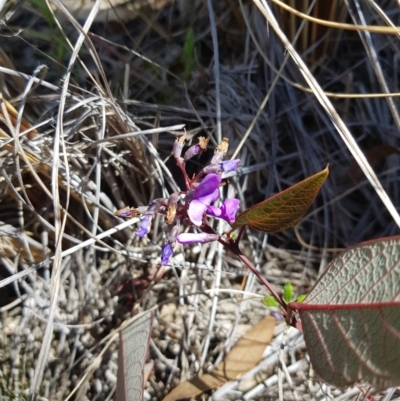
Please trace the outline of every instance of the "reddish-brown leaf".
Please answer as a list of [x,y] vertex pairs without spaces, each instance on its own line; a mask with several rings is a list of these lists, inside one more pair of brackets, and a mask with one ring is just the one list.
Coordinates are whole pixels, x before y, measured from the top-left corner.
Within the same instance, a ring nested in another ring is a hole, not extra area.
[[118,361],[117,386],[116,393],[117,401],[139,401],[143,400],[143,394],[146,375],[148,376],[148,372],[146,372],[146,361],[151,333],[153,313],[147,312],[135,320],[120,332],[120,339]]
[[303,303],[291,303],[290,307],[299,311],[305,339],[311,362],[316,372],[323,381],[340,388],[361,382],[366,382],[378,389],[400,386],[400,237],[392,237],[373,241],[357,245],[345,251],[333,260],[311,291]]
[[324,170],[298,183],[241,213],[232,225],[234,229],[247,225],[252,227],[259,231],[272,233],[275,232],[283,231],[295,225],[303,216],[309,208],[329,174],[328,166]]

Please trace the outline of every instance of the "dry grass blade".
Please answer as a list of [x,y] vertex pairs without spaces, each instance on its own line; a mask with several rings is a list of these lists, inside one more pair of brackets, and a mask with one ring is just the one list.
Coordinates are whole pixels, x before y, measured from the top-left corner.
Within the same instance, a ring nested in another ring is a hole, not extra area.
[[[112,343],[116,341],[117,337],[116,333],[112,333],[114,334],[109,338],[104,347],[97,357],[93,360],[80,380],[74,389],[73,388],[69,395],[64,401],[68,401],[77,393],[83,388],[83,384],[88,381],[89,376],[99,367],[102,359],[104,355],[112,344]],[[82,396],[83,391],[79,392]]]
[[[71,72],[77,56],[85,40],[85,36],[82,32],[78,39],[69,63],[68,71],[64,81],[57,121],[56,131],[53,150],[53,165],[52,178],[53,186],[52,191],[54,207],[55,246],[55,255],[51,280],[51,294],[48,319],[46,329],[37,362],[34,374],[29,390],[29,400],[35,400],[42,381],[44,372],[48,359],[53,331],[53,321],[55,314],[59,295],[62,261],[61,253],[62,251],[62,238],[66,223],[67,215],[61,216],[60,209],[60,203],[58,183],[60,144],[64,154],[65,165],[68,166],[66,158],[66,149],[63,137],[63,119],[65,104],[65,100],[67,95]],[[87,33],[100,7],[101,0],[97,0],[83,28],[83,32]],[[69,197],[69,192],[68,190],[66,210],[68,209]],[[69,181],[67,181],[67,187],[69,187]],[[66,172],[68,173],[68,167]]]
[[348,24],[329,21],[323,20],[316,18],[312,17],[293,8],[283,2],[279,0],[270,0],[274,3],[278,5],[284,9],[301,18],[308,21],[333,28],[355,31],[364,31],[372,33],[387,34],[391,34],[396,35],[400,32],[400,27],[369,26]]
[[219,46],[216,26],[212,0],[207,0],[210,22],[211,32],[213,45],[214,67],[215,84],[216,116],[216,134],[217,132],[216,138],[218,143],[222,140],[221,117],[221,102],[220,98],[221,94],[220,89],[220,71],[219,50]]
[[262,0],[254,0],[254,2],[262,13],[281,40],[295,62],[298,66],[300,71],[322,106],[325,110],[336,129],[360,167],[384,204],[400,229],[400,216],[369,163],[348,129],[334,108],[332,104],[301,58],[295,50],[279,26],[268,4]]
[[[290,56],[289,54],[286,54],[284,59],[279,69],[276,73],[276,75],[256,114],[251,122],[239,144],[236,148],[235,151],[231,157],[231,159],[235,159],[244,145],[249,136],[257,122],[261,114],[266,106],[269,99],[279,79],[283,77],[282,73]],[[293,41],[292,45],[294,45],[298,39],[303,28],[306,20],[303,20],[299,28]],[[245,21],[248,29],[251,34],[253,41],[255,41],[254,33],[252,31],[249,25],[248,18],[245,17]],[[242,0],[238,0],[243,14],[245,15],[243,5]],[[315,1],[310,4],[309,10],[314,6]]]
[[[389,87],[384,76],[380,61],[379,60],[377,52],[372,41],[370,32],[366,31],[360,31],[359,34],[362,42],[365,48],[374,71],[377,78],[384,93],[389,94],[390,92]],[[366,26],[366,21],[362,10],[358,1],[354,0],[356,10],[354,11],[347,0],[345,2],[347,6],[349,13],[354,21],[360,21],[360,25]],[[400,117],[396,106],[392,98],[388,97],[387,102],[397,128],[400,132]]]
[[[217,143],[221,143],[222,137],[221,110],[220,70],[220,62],[218,37],[212,0],[207,0],[207,5],[210,23],[213,48],[214,68],[215,85],[216,119],[216,137]],[[217,311],[218,299],[218,295],[216,292],[213,296],[207,333],[205,339],[200,364],[203,365],[208,354],[211,335],[215,324],[215,316]],[[217,261],[215,268],[216,272],[214,286],[217,290],[220,288],[222,273],[222,267],[223,249],[220,243],[218,246]],[[218,233],[222,234],[223,230],[223,224],[221,221],[218,226]]]
[[[64,258],[78,251],[96,243],[96,241],[106,238],[117,232],[126,228],[138,222],[140,220],[136,218],[124,222],[117,226],[94,237],[82,242],[75,246],[61,252],[61,258]],[[55,260],[54,256],[46,260],[21,272],[14,274],[7,278],[0,281],[0,288],[4,287],[26,276],[31,273],[36,271],[46,266]],[[121,250],[121,254],[125,254],[127,253]]]
[[92,147],[96,146],[101,143],[110,142],[135,136],[144,135],[148,135],[157,133],[170,132],[179,131],[183,129],[185,125],[183,124],[173,126],[169,127],[156,128],[129,133],[114,136],[111,138],[105,138],[96,140],[91,143],[90,147]]

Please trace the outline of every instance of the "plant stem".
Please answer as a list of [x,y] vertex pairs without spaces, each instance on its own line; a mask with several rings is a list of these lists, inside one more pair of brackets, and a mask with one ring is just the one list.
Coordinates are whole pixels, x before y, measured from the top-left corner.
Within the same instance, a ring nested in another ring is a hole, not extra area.
[[235,241],[234,243],[231,242],[226,242],[219,238],[219,242],[221,243],[228,249],[233,253],[253,272],[258,278],[261,282],[268,290],[274,297],[284,310],[286,311],[287,307],[286,303],[282,299],[273,287],[269,282],[256,268],[251,262],[242,252]]

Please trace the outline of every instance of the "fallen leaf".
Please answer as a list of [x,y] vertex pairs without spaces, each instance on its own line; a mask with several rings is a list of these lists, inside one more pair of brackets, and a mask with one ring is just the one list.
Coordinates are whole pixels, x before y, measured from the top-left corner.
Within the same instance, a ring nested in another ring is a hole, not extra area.
[[234,380],[239,376],[245,373],[255,366],[261,359],[266,346],[272,341],[276,320],[271,316],[267,316],[254,326],[247,331],[237,342],[221,363],[210,373],[204,374],[185,382],[181,383],[166,396],[162,401],[172,401],[189,399],[200,395],[205,392],[213,389],[229,381]]

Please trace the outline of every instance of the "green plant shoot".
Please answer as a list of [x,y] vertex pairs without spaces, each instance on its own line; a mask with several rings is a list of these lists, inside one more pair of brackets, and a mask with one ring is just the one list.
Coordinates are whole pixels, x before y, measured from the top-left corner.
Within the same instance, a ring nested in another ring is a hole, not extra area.
[[183,80],[186,81],[188,80],[192,72],[194,65],[195,60],[194,57],[194,51],[195,39],[194,32],[192,28],[190,28],[186,35],[185,42],[183,47],[184,69],[183,76]]
[[293,289],[291,284],[290,283],[286,283],[284,287],[283,294],[283,299],[286,303],[290,303],[293,297]]
[[278,302],[277,301],[274,296],[266,296],[263,301],[263,304],[268,307],[278,307],[280,306]]

